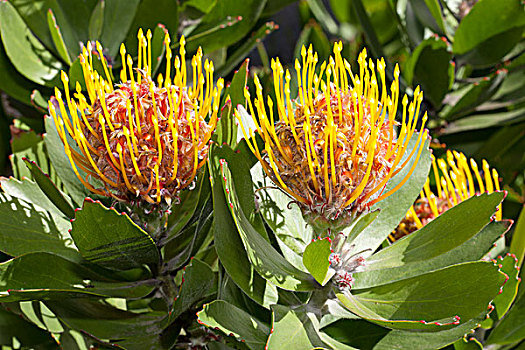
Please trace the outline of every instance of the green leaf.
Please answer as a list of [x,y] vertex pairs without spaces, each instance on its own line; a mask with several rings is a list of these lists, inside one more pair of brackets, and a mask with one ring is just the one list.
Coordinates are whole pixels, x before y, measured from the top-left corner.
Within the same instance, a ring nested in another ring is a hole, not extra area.
[[[250,261],[258,273],[273,284],[285,290],[298,291],[306,291],[314,289],[318,286],[309,275],[293,266],[281,255],[274,249],[271,245],[252,225],[246,216],[239,202],[237,195],[237,190],[225,159],[220,160],[221,173],[223,177],[225,194],[227,202],[242,240]],[[238,179],[236,183],[242,183],[247,180],[242,179]]]
[[440,114],[441,117],[450,120],[456,120],[473,111],[477,107],[486,101],[488,101],[499,89],[507,76],[506,71],[504,70],[498,70],[493,74],[475,83],[466,86],[456,93],[462,94],[457,98],[459,99],[452,98],[449,104],[443,108]]
[[463,58],[470,63],[476,65],[487,65],[495,63],[511,50],[514,46],[521,38],[521,34],[525,25],[525,13],[522,2],[515,0],[484,0],[476,3],[465,17],[461,21],[455,33],[453,48],[454,53],[458,55],[467,55]]
[[[0,184],[3,190],[8,196],[20,199],[28,204],[33,205],[37,211],[48,212],[51,216],[54,223],[50,226],[56,226],[57,231],[60,232],[62,237],[67,237],[67,239],[71,239],[68,234],[64,234],[71,226],[70,221],[50,200],[47,196],[40,188],[37,183],[26,178],[21,181],[15,178],[0,178]],[[2,199],[9,201],[10,197],[4,196]]]
[[209,194],[209,187],[206,180],[208,172],[202,172],[197,175],[197,183],[195,188],[190,191],[182,191],[179,195],[180,198],[179,203],[172,204],[168,218],[167,239],[168,241],[177,236],[190,220],[199,206],[203,201],[202,197],[208,198]]
[[350,245],[355,240],[357,236],[363,232],[370,224],[372,224],[381,211],[376,210],[361,216],[355,220],[355,222],[349,227],[343,231],[345,238],[345,242]]
[[103,297],[141,298],[149,294],[153,289],[154,282],[123,282],[103,276],[81,265],[53,254],[43,253],[30,253],[0,264],[0,288],[1,292],[0,301],[5,302],[28,300],[41,300],[73,298],[82,296]]
[[60,26],[64,41],[68,50],[72,57],[76,57],[80,52],[79,42],[84,42],[88,40],[88,27],[90,15],[92,10],[96,4],[97,0],[87,0],[79,2],[66,0],[35,0],[28,2],[25,0],[10,0],[10,1],[31,30],[48,49],[54,49],[52,34],[49,30],[46,11],[51,8],[56,18],[57,24]]
[[75,217],[75,213],[74,210],[64,196],[50,179],[49,175],[44,173],[36,163],[27,159],[24,159],[26,165],[30,170],[35,180],[39,187],[54,205],[67,217],[71,219]]
[[89,346],[85,343],[87,342],[84,336],[81,335],[78,331],[70,330],[66,330],[61,334],[60,339],[60,343],[63,348],[75,350],[88,350]]
[[510,252],[516,255],[518,259],[518,265],[521,266],[523,262],[523,260],[525,253],[525,210],[522,209],[516,224],[512,238],[510,246]]
[[185,228],[182,232],[167,243],[164,248],[164,259],[169,270],[174,271],[185,265],[192,255],[194,255],[199,249],[209,233],[213,223],[212,206],[212,201],[210,198],[204,207],[201,210],[196,222]]
[[[69,226],[69,222],[59,215],[49,213],[38,205],[45,205],[50,202],[40,191],[37,185],[26,180],[23,182],[13,179],[8,180],[2,179],[2,188],[7,192],[22,199],[11,198],[5,194],[0,195],[0,224],[2,228],[0,232],[0,250],[8,255],[17,256],[34,252],[46,252],[59,255],[65,258],[75,261],[81,260],[79,255],[71,241],[68,242],[67,230]],[[37,205],[29,203],[24,199],[34,199],[35,201],[40,198]]]
[[460,323],[455,321],[456,316],[460,317],[462,323],[474,318],[482,312],[487,311],[487,306],[498,293],[505,280],[505,276],[492,262],[470,262],[452,266],[414,277],[375,287],[357,290],[352,288],[352,292],[337,293],[337,297],[351,312],[375,323],[394,329],[424,329],[430,331],[437,331],[450,328]]
[[509,344],[520,341],[525,338],[525,294],[524,289],[519,292],[518,297],[510,309],[500,322],[494,328],[487,339],[486,344]]
[[81,210],[77,210],[75,218],[72,222],[71,236],[83,257],[89,261],[111,269],[124,270],[140,267],[144,264],[155,265],[159,263],[160,257],[158,250],[152,238],[124,213],[120,214],[113,208],[108,209],[99,202],[86,198]]
[[331,44],[321,28],[316,22],[310,22],[306,24],[301,33],[296,44],[294,52],[294,58],[301,60],[301,50],[304,45],[307,49],[311,43],[314,51],[318,53],[320,61],[328,59],[332,51]]
[[467,340],[466,337],[464,338],[459,340],[454,343],[454,349],[457,350],[483,350],[483,346],[482,345],[477,339],[473,338],[471,338]]
[[225,142],[233,148],[237,145],[237,121],[233,112],[233,108],[237,108],[238,104],[245,106],[246,100],[244,96],[248,75],[248,69],[249,59],[246,59],[233,76],[230,84],[226,89],[224,93],[225,98],[221,104],[223,109],[215,133],[217,136],[217,142],[220,146]]
[[[509,69],[508,66],[504,67],[511,72],[508,73],[496,92],[492,97],[491,100],[496,100],[495,104],[497,107],[497,102],[501,102],[505,105],[511,105],[516,104],[522,102],[524,98],[521,93],[525,85],[525,70],[521,68],[517,69]],[[505,70],[500,70],[496,72],[505,72]]]
[[480,260],[492,249],[496,241],[501,238],[510,226],[510,221],[504,221],[500,222],[491,222],[487,225],[477,234],[460,245],[452,249],[447,252],[427,260],[414,261],[405,263],[403,261],[400,266],[374,270],[374,266],[372,262],[369,270],[369,265],[365,265],[366,272],[358,272],[353,275],[354,279],[353,287],[357,289],[380,285],[388,282],[406,278],[455,264]]
[[8,57],[19,73],[32,81],[42,85],[54,86],[58,75],[62,66],[31,32],[13,6],[10,2],[0,2],[0,30],[3,44]]
[[[240,2],[233,0],[223,0],[217,2],[213,8],[204,16],[199,24],[187,39],[187,48],[189,52],[195,51],[199,45],[206,52],[211,52],[223,47],[226,47],[237,42],[249,32],[259,17],[267,1],[248,0]],[[216,31],[212,34],[208,35],[204,35],[207,31],[215,29],[220,22],[224,21],[226,18],[228,22],[226,28]],[[232,19],[237,19],[237,22],[233,22]],[[197,40],[191,39],[198,36]]]
[[96,5],[92,12],[89,20],[89,24],[88,31],[90,40],[97,40],[101,36],[104,23],[104,16],[105,0],[99,0]]
[[505,315],[511,306],[518,292],[518,288],[521,281],[518,276],[520,271],[517,258],[509,253],[503,257],[499,256],[497,259],[493,260],[499,266],[501,271],[506,274],[508,279],[503,287],[502,292],[494,299],[493,303],[495,307],[495,315],[499,320]]
[[[470,241],[489,221],[504,196],[503,192],[472,197],[453,207],[442,214],[419,230],[407,236],[375,254],[367,260],[363,271],[354,275],[355,280],[354,289],[367,288],[418,275],[471,259],[480,259],[487,251],[478,252],[473,256],[467,256]],[[464,249],[455,249],[464,245]]]
[[[89,192],[80,181],[72,169],[70,161],[65,153],[63,144],[59,136],[52,117],[46,116],[44,120],[46,132],[44,139],[45,146],[53,167],[62,181],[66,191],[71,197],[74,202],[78,205],[82,204]],[[70,145],[74,144],[74,140],[71,140]],[[57,110],[57,114],[59,114],[58,109]]]
[[[275,184],[264,174],[262,167],[259,162],[251,169],[252,181],[257,189],[257,197],[259,209],[263,218],[273,231],[285,256],[291,262],[295,255],[299,261],[303,261],[300,257],[304,251],[307,245],[314,238],[314,233],[311,227],[303,218],[300,208],[296,205],[288,205],[293,201],[280,190],[276,188]],[[288,247],[290,251],[284,250],[284,246]]]
[[59,27],[57,23],[54,15],[52,9],[49,9],[47,17],[49,29],[56,49],[58,53],[62,59],[66,64],[71,65],[72,62],[69,55],[65,44]]
[[[250,158],[252,154],[246,149],[241,150],[240,146],[238,150],[234,151],[228,146],[214,148],[213,155],[217,160],[222,172],[222,163],[221,159],[226,159],[232,161],[228,169],[236,180],[237,178],[237,184],[235,188],[238,197],[239,205],[249,222],[266,241],[270,241],[263,222],[263,221],[257,210],[255,202],[255,196],[249,168]],[[226,198],[229,199],[229,193],[225,189]],[[226,186],[223,173],[222,182]],[[244,145],[244,142],[239,145]]]
[[363,30],[371,52],[372,56],[377,58],[381,57],[385,57],[381,43],[379,41],[377,34],[373,25],[372,24],[364,6],[362,0],[352,0],[353,8],[355,12]]
[[0,79],[0,89],[8,94],[17,100],[29,105],[31,104],[31,91],[32,91],[39,86],[23,76],[19,74],[7,56],[4,46],[0,44],[0,71],[2,71],[2,79]]
[[[107,51],[110,57],[114,57],[119,51],[120,46],[126,37],[130,28],[138,8],[139,0],[112,0],[110,1],[106,1],[104,7],[104,19],[100,41],[102,45]],[[130,35],[136,35],[136,33],[130,33]]]
[[262,278],[255,270],[248,259],[243,243],[237,231],[236,225],[229,210],[222,184],[223,180],[222,178],[218,160],[213,156],[215,149],[214,146],[210,152],[210,157],[209,168],[212,175],[212,185],[214,216],[214,232],[215,248],[222,264],[225,269],[235,282],[251,299],[267,308],[272,304],[276,303],[278,298],[276,287]]
[[267,0],[263,11],[262,16],[267,17],[277,12],[281,9],[288,5],[295,2],[295,0]]
[[46,331],[41,329],[35,325],[12,313],[5,310],[0,307],[0,345],[11,346],[14,348],[17,341],[24,348],[33,348],[58,349],[59,347],[51,334]]
[[[136,56],[138,48],[138,44],[137,33],[141,27],[146,35],[148,28],[154,32],[159,28],[166,30],[171,34],[172,43],[177,40],[177,36],[179,20],[178,7],[178,1],[174,0],[142,0],[139,4],[136,13],[125,40],[126,49],[131,55]],[[154,60],[155,56],[152,49],[152,60]],[[155,67],[155,62],[152,62],[153,67]],[[162,41],[164,40],[164,36],[162,36]]]
[[429,99],[436,108],[439,108],[444,97],[450,87],[450,81],[454,79],[449,76],[452,56],[447,44],[438,38],[432,37],[421,42],[413,52],[406,64],[405,75],[408,83],[414,85],[420,85],[425,97]]
[[[419,160],[409,180],[398,190],[390,196],[372,206],[371,210],[381,209],[379,213],[374,221],[360,233],[354,241],[355,247],[355,251],[360,251],[370,249],[370,253],[365,253],[365,255],[370,254],[377,249],[407,213],[409,208],[414,202],[418,196],[427,178],[429,171],[431,162],[430,153],[428,149],[429,141],[427,140],[423,146],[424,147]],[[402,170],[387,183],[384,191],[385,193],[396,186],[406,175],[415,159],[415,157],[413,157]],[[410,154],[412,147],[416,145],[417,133],[410,142],[404,157]]]
[[344,319],[336,322],[323,329],[323,331],[342,343],[353,346],[360,349],[380,350],[403,349],[431,350],[440,349],[448,345],[470,333],[472,329],[479,327],[479,323],[487,317],[487,309],[475,318],[450,329],[446,329],[436,332],[425,332],[394,330],[387,329],[363,320]]
[[222,300],[217,300],[204,305],[203,309],[197,313],[199,323],[203,324],[212,329],[217,328],[227,335],[232,335],[237,339],[244,342],[252,349],[265,349],[266,339],[270,331],[267,325],[261,322],[246,312]]
[[165,56],[166,48],[164,41],[165,40],[165,36],[168,32],[165,26],[161,24],[157,24],[154,28],[151,43],[152,67],[152,76],[155,76],[159,68],[162,61]]
[[280,348],[287,349],[307,350],[320,347],[325,349],[327,344],[324,344],[317,333],[316,320],[314,315],[306,313],[302,308],[292,309],[278,304],[272,306],[272,330],[265,348],[269,349]]
[[441,6],[438,0],[429,0],[419,1],[409,0],[415,13],[420,22],[424,24],[435,32],[442,34],[446,33],[445,27],[441,11]]
[[[270,320],[271,316],[271,311],[258,304],[246,295],[235,283],[231,277],[226,273],[220,275],[220,283],[217,294],[216,299],[225,301],[247,312],[254,317],[260,320]],[[283,290],[279,290],[280,297],[282,302],[282,298]]]
[[104,339],[119,339],[137,337],[145,337],[155,334],[159,334],[162,330],[160,322],[165,313],[161,312],[152,312],[140,314],[121,310],[104,303],[86,299],[78,299],[74,300],[47,301],[46,304],[68,327],[93,336]]
[[512,110],[494,113],[475,114],[455,121],[447,125],[443,131],[443,134],[450,134],[487,128],[495,126],[513,124],[521,121],[525,119],[525,107],[521,107]]
[[217,292],[217,279],[216,275],[207,264],[197,259],[192,259],[190,264],[185,269],[183,277],[183,282],[168,317],[165,322],[167,326],[184,312],[195,305],[198,302],[213,295]]
[[333,269],[331,274],[329,274],[331,247],[331,241],[327,238],[319,239],[312,242],[307,246],[303,254],[303,264],[318,283],[324,286],[333,275]]
[[53,181],[57,181],[56,173],[50,165],[49,159],[47,156],[42,136],[31,130],[20,130],[13,134],[11,140],[11,149],[12,155],[10,159],[14,177],[21,179],[24,177],[34,179],[30,171],[25,164],[24,158],[32,159],[38,162],[46,173],[53,175]]
[[339,27],[332,17],[330,13],[324,5],[322,1],[318,0],[307,0],[308,5],[311,11],[314,16],[323,26],[329,34],[338,34]]

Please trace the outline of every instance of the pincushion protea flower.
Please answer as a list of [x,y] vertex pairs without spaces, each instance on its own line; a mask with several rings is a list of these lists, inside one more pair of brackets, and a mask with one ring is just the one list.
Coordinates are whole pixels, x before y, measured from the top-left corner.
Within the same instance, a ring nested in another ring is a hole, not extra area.
[[[160,74],[157,85],[152,79],[151,30],[145,35],[139,30],[138,65],[134,70],[132,57],[126,54],[125,46],[121,44],[122,69],[120,73],[120,83],[113,85],[110,68],[102,53],[102,46],[96,42],[96,50],[104,68],[105,78],[93,69],[93,54],[90,42],[79,57],[89,97],[85,97],[77,81],[75,99],[70,96],[68,75],[62,72],[65,96],[55,87],[56,101],[49,101],[49,109],[74,171],[85,186],[92,192],[128,201],[137,199],[157,204],[164,198],[168,204],[177,196],[178,191],[188,186],[193,182],[199,168],[204,164],[207,157],[209,140],[216,125],[223,80],[219,79],[213,87],[213,63],[206,59],[203,73],[201,48],[192,58],[193,84],[187,87],[187,74],[184,36],[180,40],[180,56],[175,57],[172,64],[169,33],[165,35],[166,59],[166,69],[164,78]],[[88,178],[100,180],[105,188],[96,188]],[[68,135],[75,141],[77,147],[69,144]],[[87,174],[85,179],[79,169]],[[175,75],[171,74],[173,63]],[[68,118],[67,109],[72,117]],[[205,120],[209,115],[209,123]]]
[[[420,106],[423,97],[419,87],[415,89],[412,103],[405,94],[402,100],[402,119],[400,124],[396,120],[399,96],[399,69],[396,65],[389,95],[387,91],[384,59],[367,61],[366,49],[358,57],[359,71],[353,73],[349,62],[341,57],[342,43],[335,43],[331,60],[322,63],[317,73],[318,55],[311,49],[302,48],[302,63],[297,59],[295,65],[299,90],[297,100],[290,99],[290,72],[284,70],[278,59],[272,61],[272,66],[277,108],[279,120],[274,122],[274,101],[268,96],[266,108],[259,79],[255,77],[256,97],[252,105],[249,92],[245,92],[251,114],[258,133],[264,141],[264,149],[260,150],[255,140],[253,130],[245,130],[237,110],[237,115],[249,147],[259,160],[267,176],[299,205],[307,221],[323,232],[327,229],[335,230],[347,225],[352,218],[367,210],[371,206],[394,193],[409,179],[416,166],[427,138],[427,132],[420,132],[415,146],[403,157],[416,130]],[[385,186],[389,180],[407,166],[412,158],[415,158],[404,178],[393,188],[385,192]],[[426,113],[421,126],[422,131],[427,118]]]
[[[467,160],[466,156],[460,152],[447,150],[446,159],[436,159],[432,155],[432,173],[427,180],[420,195],[403,220],[389,237],[392,242],[419,229],[444,212],[454,206],[476,194],[485,192],[490,193],[500,190],[499,176],[496,169],[490,167],[486,160],[482,160],[482,171],[474,159]],[[433,174],[437,195],[430,189],[430,178]],[[496,219],[501,221],[502,217],[501,203],[496,214]]]

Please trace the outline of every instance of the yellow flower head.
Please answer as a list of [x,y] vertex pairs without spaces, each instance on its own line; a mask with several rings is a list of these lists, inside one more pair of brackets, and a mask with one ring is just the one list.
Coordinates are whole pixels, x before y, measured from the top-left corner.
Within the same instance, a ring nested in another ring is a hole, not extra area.
[[[450,208],[479,193],[492,193],[500,190],[499,176],[496,169],[490,167],[486,160],[482,160],[482,169],[480,169],[474,159],[467,159],[463,153],[449,150],[446,154],[446,159],[435,159],[432,155],[432,170],[418,199],[389,238],[392,240],[396,240],[422,227]],[[501,203],[496,214],[496,220],[502,220]],[[436,186],[436,193],[430,189],[430,180],[431,176]]]
[[[256,96],[252,105],[249,92],[245,91],[248,106],[258,133],[264,141],[264,149],[260,150],[253,136],[254,131],[243,128],[248,144],[261,163],[264,170],[274,183],[298,203],[307,219],[312,217],[330,222],[366,211],[369,207],[394,193],[408,180],[416,166],[427,137],[427,132],[419,132],[416,146],[403,158],[417,125],[420,106],[423,97],[419,87],[415,89],[412,103],[405,94],[402,100],[402,119],[400,124],[396,120],[399,96],[399,69],[396,65],[389,95],[386,84],[384,59],[367,60],[366,50],[362,51],[358,59],[359,70],[353,73],[349,62],[341,57],[342,43],[336,43],[330,60],[318,66],[318,57],[311,47],[302,49],[302,62],[296,59],[295,68],[297,72],[298,96],[294,101],[290,96],[290,71],[284,71],[278,59],[272,61],[278,122],[274,122],[274,101],[268,96],[265,107],[261,84],[255,76]],[[394,188],[385,192],[385,184],[415,157],[405,178]],[[427,118],[425,113],[421,127],[422,131]],[[240,119],[239,111],[236,118]]]
[[[133,69],[133,60],[122,43],[120,50],[122,65],[119,84],[113,84],[110,68],[103,54],[101,45],[97,42],[95,52],[90,43],[83,49],[80,59],[88,97],[84,95],[77,81],[74,97],[70,96],[68,75],[62,72],[65,96],[55,87],[56,100],[49,101],[49,109],[74,171],[85,186],[94,193],[115,197],[120,200],[145,200],[151,203],[160,203],[163,197],[169,204],[177,195],[178,191],[190,185],[195,178],[197,170],[206,162],[209,139],[216,126],[223,80],[219,79],[213,87],[213,63],[206,59],[203,70],[201,48],[192,58],[193,84],[187,87],[187,74],[184,36],[180,40],[180,55],[172,59],[169,34],[165,35],[166,67],[164,79],[160,73],[157,85],[152,79],[151,30],[145,35],[139,29],[138,40],[138,65]],[[104,68],[105,77],[93,69],[93,54],[98,55]],[[104,188],[97,188],[89,178],[101,180]],[[77,144],[69,145],[68,136]],[[84,179],[79,169],[87,174]],[[57,117],[57,108],[61,113]],[[204,121],[209,115],[209,122]]]

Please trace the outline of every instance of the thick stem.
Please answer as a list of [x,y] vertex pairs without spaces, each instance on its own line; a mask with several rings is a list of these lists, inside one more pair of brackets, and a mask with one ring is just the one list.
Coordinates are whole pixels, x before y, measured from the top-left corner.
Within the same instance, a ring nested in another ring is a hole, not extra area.
[[324,287],[314,290],[306,306],[308,312],[314,313],[319,320],[322,316],[322,310],[326,303],[328,299],[330,299],[333,294],[332,289],[332,283],[327,283]]

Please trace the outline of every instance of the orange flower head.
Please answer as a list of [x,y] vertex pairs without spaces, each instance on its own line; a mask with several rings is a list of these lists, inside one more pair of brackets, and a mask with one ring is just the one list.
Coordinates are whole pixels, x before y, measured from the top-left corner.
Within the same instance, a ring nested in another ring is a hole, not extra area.
[[[184,36],[180,40],[180,55],[172,59],[169,33],[164,36],[166,67],[164,78],[161,73],[156,84],[152,79],[151,30],[145,35],[139,29],[138,66],[133,69],[133,60],[122,43],[120,50],[122,65],[119,83],[113,85],[111,72],[98,41],[94,52],[90,43],[82,51],[80,58],[87,94],[87,99],[77,81],[74,97],[70,96],[68,75],[62,72],[65,96],[55,87],[56,98],[49,102],[49,109],[74,171],[85,186],[92,192],[125,201],[143,200],[157,205],[164,199],[169,205],[179,192],[193,182],[198,170],[203,166],[207,158],[209,140],[216,126],[223,80],[219,79],[214,87],[213,80],[213,63],[207,60],[202,64],[202,52],[201,48],[192,58],[193,83],[187,86],[187,73]],[[98,56],[104,68],[104,76],[93,69],[93,54]]]
[[[474,159],[467,159],[463,153],[449,150],[446,153],[446,159],[436,159],[432,155],[432,172],[429,176],[419,196],[402,221],[389,237],[392,242],[419,229],[452,207],[477,194],[486,192],[491,193],[500,190],[499,174],[495,168],[491,168],[486,160],[482,160],[482,169],[479,169],[478,165]],[[502,217],[501,203],[496,214],[496,219],[501,221]],[[432,191],[430,186],[431,176],[436,187],[436,192]]]
[[[284,70],[278,59],[272,60],[272,64],[278,121],[274,122],[274,101],[269,96],[265,104],[260,83],[255,76],[256,97],[252,105],[250,94],[246,92],[249,110],[253,118],[256,130],[264,142],[264,149],[259,149],[254,137],[254,130],[248,130],[242,125],[248,144],[261,163],[266,175],[299,205],[307,221],[319,230],[337,230],[348,225],[351,220],[374,204],[389,196],[400,188],[410,177],[422,152],[427,136],[426,132],[419,133],[415,147],[408,150],[409,141],[415,133],[422,96],[419,87],[415,89],[412,103],[405,94],[402,100],[402,119],[400,124],[396,120],[399,96],[399,69],[396,65],[389,95],[386,81],[384,60],[367,60],[366,49],[358,57],[358,71],[353,72],[349,63],[341,57],[342,43],[335,43],[332,57],[318,68],[318,57],[311,47],[302,49],[302,62],[296,59],[295,68],[297,73],[298,95],[294,101],[290,96],[290,72]],[[409,164],[414,159],[406,176],[392,190],[384,191],[387,182]],[[421,127],[422,131],[427,118],[425,113]]]

